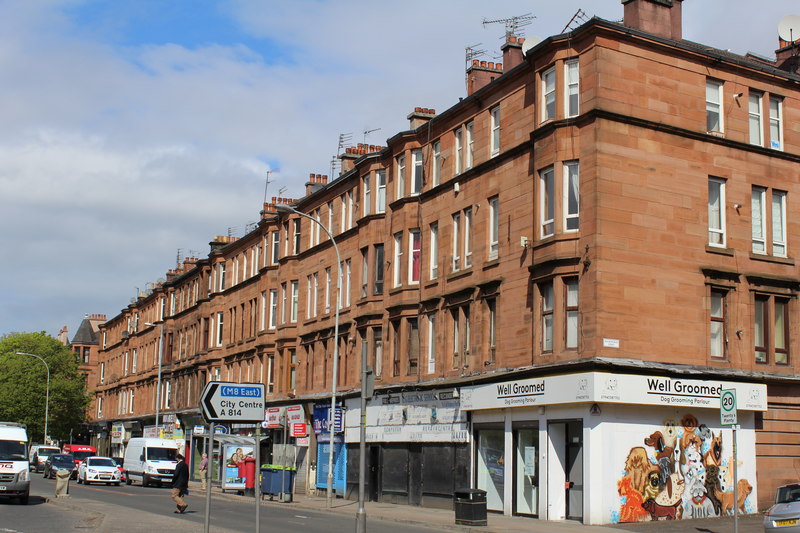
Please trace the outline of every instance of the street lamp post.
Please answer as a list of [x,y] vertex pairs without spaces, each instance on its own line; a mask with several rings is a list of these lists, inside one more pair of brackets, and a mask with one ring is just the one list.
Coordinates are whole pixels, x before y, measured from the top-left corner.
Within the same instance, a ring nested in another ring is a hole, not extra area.
[[156,430],[160,437],[159,423],[159,419],[161,399],[161,386],[162,366],[163,348],[164,326],[163,324],[156,324],[148,322],[144,325],[154,327],[156,326],[160,328],[159,345],[158,367],[157,376],[156,406],[155,415],[155,424]]
[[328,417],[328,426],[330,438],[329,443],[326,505],[328,509],[332,506],[333,480],[334,433],[338,373],[339,343],[339,315],[341,283],[341,258],[336,241],[327,227],[310,215],[301,212],[285,204],[277,204],[276,208],[278,212],[295,214],[306,218],[317,224],[329,237],[333,245],[337,260],[337,286],[335,306],[334,338],[333,373],[332,382],[331,405]]
[[45,366],[47,370],[46,400],[45,414],[44,425],[44,443],[47,444],[48,442],[48,429],[49,407],[49,399],[50,377],[50,373],[49,366],[45,360],[40,356],[35,354],[23,352],[16,352],[17,355],[24,355],[34,357],[40,360]]

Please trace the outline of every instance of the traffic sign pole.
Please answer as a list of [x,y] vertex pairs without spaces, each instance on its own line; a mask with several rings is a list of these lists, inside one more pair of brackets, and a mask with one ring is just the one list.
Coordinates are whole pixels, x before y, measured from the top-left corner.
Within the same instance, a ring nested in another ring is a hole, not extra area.
[[211,474],[214,470],[213,465],[213,454],[214,422],[210,422],[208,428],[207,457],[209,461],[209,466],[205,474],[209,477],[206,484],[206,493],[205,495],[206,503],[204,519],[204,533],[209,533],[210,529],[211,491],[211,486],[212,478]]

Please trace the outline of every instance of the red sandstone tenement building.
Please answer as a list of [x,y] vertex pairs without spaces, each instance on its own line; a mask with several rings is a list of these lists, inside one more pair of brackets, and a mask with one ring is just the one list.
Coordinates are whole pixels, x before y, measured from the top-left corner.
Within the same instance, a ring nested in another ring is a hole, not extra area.
[[[409,114],[410,128],[389,138],[385,147],[361,145],[342,154],[342,173],[334,179],[312,173],[302,199],[275,199],[265,206],[259,226],[240,239],[216,238],[207,258],[192,258],[102,326],[95,423],[125,428],[116,445],[154,423],[160,332],[164,332],[160,411],[174,433],[194,448],[201,445],[198,395],[209,380],[265,383],[270,406],[302,405],[312,432],[298,443],[298,490],[325,489],[330,435],[324,427],[332,385],[334,342],[338,342],[338,388],[345,410],[343,431],[334,435],[336,492],[350,496],[358,479],[360,362],[363,356],[374,370],[376,394],[367,407],[368,498],[415,505],[451,506],[454,491],[467,486],[485,489],[489,510],[552,519],[572,518],[594,523],[721,515],[736,506],[749,513],[766,507],[779,483],[795,480],[799,451],[798,330],[797,198],[800,193],[800,80],[797,70],[798,43],[780,41],[775,60],[734,54],[681,39],[681,0],[623,0],[623,23],[594,18],[574,30],[533,44],[511,35],[503,46],[503,63],[474,63],[468,70],[468,95],[442,114],[422,107]],[[720,423],[719,394],[735,389],[738,407],[738,502],[733,502],[733,431]],[[329,236],[308,219],[277,211],[274,204],[288,204],[330,228],[343,260],[338,264]],[[336,303],[340,302],[339,339],[333,338]],[[282,441],[278,431],[270,433],[270,446]]]

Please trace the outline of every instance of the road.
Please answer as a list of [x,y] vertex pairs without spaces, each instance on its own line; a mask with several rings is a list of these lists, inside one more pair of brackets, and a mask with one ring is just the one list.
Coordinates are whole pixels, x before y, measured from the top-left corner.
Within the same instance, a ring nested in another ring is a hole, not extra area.
[[[166,488],[132,486],[79,485],[72,480],[69,487],[70,497],[56,500],[53,496],[56,481],[43,479],[42,474],[32,474],[32,487],[29,505],[23,506],[12,500],[0,499],[0,533],[49,533],[67,531],[117,531],[154,533],[170,529],[177,531],[203,531],[205,512],[205,495],[192,493],[186,498],[189,508],[184,515],[174,514],[175,505],[170,497],[170,490]],[[260,514],[262,531],[300,531],[313,533],[351,532],[354,527],[353,515],[340,515],[273,503],[263,503]],[[254,532],[255,528],[255,499],[218,495],[213,495],[211,506],[211,530],[215,532],[228,531]],[[429,533],[437,530],[419,525],[377,520],[373,518],[370,522],[370,530],[388,533]],[[111,520],[103,520],[105,514],[111,514]]]

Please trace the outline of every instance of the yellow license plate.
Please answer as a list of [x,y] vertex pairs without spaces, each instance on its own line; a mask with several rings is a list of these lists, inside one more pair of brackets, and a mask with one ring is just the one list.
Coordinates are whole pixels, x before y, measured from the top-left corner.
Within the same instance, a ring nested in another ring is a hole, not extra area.
[[784,526],[797,525],[798,523],[798,519],[789,519],[785,520],[776,520],[774,524],[778,527]]

